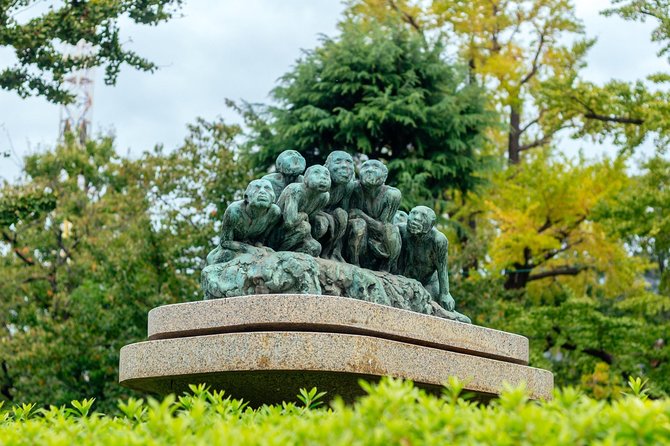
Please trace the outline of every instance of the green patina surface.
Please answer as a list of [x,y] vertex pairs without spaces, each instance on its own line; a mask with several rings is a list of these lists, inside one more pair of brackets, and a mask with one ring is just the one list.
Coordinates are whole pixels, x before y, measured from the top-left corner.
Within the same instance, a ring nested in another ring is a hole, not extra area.
[[287,150],[278,157],[275,172],[249,183],[243,199],[232,203],[225,211],[219,245],[207,257],[208,266],[203,270],[202,283],[206,298],[219,298],[262,293],[308,293],[344,296],[467,322],[469,318],[455,311],[455,302],[449,291],[448,264],[448,240],[435,228],[436,213],[426,206],[417,206],[407,214],[399,210],[402,195],[399,189],[386,184],[388,169],[378,160],[369,160],[362,163],[356,180],[353,157],[344,151],[334,151],[328,157],[324,166],[314,165],[307,168],[304,158],[297,151]]

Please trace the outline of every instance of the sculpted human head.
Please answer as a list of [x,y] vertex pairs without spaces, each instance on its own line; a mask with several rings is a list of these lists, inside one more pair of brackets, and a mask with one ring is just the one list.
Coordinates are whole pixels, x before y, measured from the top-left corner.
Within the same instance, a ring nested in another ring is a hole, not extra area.
[[298,152],[294,150],[285,150],[277,157],[275,165],[277,172],[290,176],[296,176],[302,174],[305,170],[306,162],[303,156]]
[[431,208],[424,206],[416,206],[409,212],[407,223],[407,230],[412,234],[427,234],[432,228],[436,221],[436,214]]
[[268,207],[274,203],[276,197],[271,183],[267,180],[262,179],[258,179],[250,182],[245,190],[244,199],[247,204],[260,207]]
[[336,184],[346,184],[353,180],[354,176],[354,164],[352,156],[346,152],[337,150],[330,153],[327,158],[324,166],[329,170],[332,182]]
[[321,165],[312,165],[305,171],[304,182],[307,188],[316,190],[320,192],[329,192],[331,185],[331,180],[329,170]]
[[360,170],[360,182],[365,186],[379,186],[384,184],[388,175],[388,169],[384,164],[377,160],[369,160],[364,162]]
[[402,210],[398,210],[394,215],[392,223],[395,225],[406,224],[408,219],[408,214]]

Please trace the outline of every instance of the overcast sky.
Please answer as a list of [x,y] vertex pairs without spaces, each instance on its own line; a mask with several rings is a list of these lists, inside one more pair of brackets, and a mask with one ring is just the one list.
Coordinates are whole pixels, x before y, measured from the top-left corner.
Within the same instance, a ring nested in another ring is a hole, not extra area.
[[[156,27],[123,27],[126,36],[132,40],[128,46],[162,67],[153,74],[140,72],[124,67],[114,88],[104,85],[101,69],[96,75],[93,114],[94,132],[115,133],[118,152],[136,155],[160,142],[168,148],[177,147],[186,134],[186,124],[201,116],[209,120],[221,115],[228,122],[239,122],[239,117],[225,106],[225,98],[267,103],[269,93],[280,76],[289,70],[303,50],[317,46],[320,34],[333,35],[344,6],[337,0],[185,0],[182,12],[183,16]],[[668,70],[667,62],[656,57],[657,46],[650,44],[651,24],[639,24],[600,16],[598,12],[608,6],[608,0],[576,0],[577,14],[584,22],[588,36],[598,38],[598,42],[590,53],[585,78],[602,83],[610,79],[636,80],[650,73]],[[0,178],[12,179],[18,175],[22,156],[52,147],[59,133],[59,107],[38,98],[21,99],[14,93],[0,90],[0,152],[11,151],[13,156],[0,159]],[[0,51],[0,66],[5,66],[9,53]],[[572,151],[586,143],[565,143]],[[609,147],[600,147],[598,151],[607,151]]]

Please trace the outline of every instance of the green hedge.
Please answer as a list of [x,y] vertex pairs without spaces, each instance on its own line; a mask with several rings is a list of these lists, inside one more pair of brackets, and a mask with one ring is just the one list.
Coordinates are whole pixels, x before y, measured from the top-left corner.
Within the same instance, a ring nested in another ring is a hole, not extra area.
[[106,415],[91,411],[93,401],[73,402],[71,407],[37,409],[29,404],[0,411],[0,445],[150,445],[169,444],[198,445],[279,445],[296,444],[361,445],[483,444],[512,445],[526,444],[559,445],[670,444],[670,400],[648,400],[637,382],[632,393],[612,402],[596,401],[571,388],[556,391],[554,400],[547,402],[530,402],[523,389],[509,389],[498,399],[485,406],[458,396],[461,385],[454,381],[441,398],[426,394],[408,382],[388,379],[374,387],[362,382],[369,394],[349,407],[336,399],[329,407],[319,406],[318,393],[302,391],[299,402],[251,409],[239,401],[224,397],[222,392],[208,392],[203,386],[193,387],[194,394],[145,402],[132,399],[119,403],[119,413]]

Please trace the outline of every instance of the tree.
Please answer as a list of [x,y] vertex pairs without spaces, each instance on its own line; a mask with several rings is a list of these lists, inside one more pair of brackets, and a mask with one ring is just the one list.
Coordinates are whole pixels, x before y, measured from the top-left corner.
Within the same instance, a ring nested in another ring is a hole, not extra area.
[[[659,234],[663,219],[653,217],[667,214],[667,203],[653,190],[663,191],[661,170],[647,180],[647,188],[627,176],[624,155],[614,160],[588,161],[582,156],[572,161],[560,155],[555,136],[568,133],[578,139],[613,142],[626,153],[653,134],[660,149],[668,142],[668,93],[655,84],[668,80],[664,74],[633,83],[612,81],[600,86],[580,78],[587,52],[594,41],[587,38],[570,2],[561,0],[476,0],[470,1],[350,0],[345,22],[371,27],[377,21],[395,20],[419,36],[447,33],[451,53],[467,60],[470,80],[491,90],[490,108],[499,114],[501,125],[490,129],[489,145],[484,150],[507,157],[507,168],[488,173],[489,184],[475,193],[454,194],[447,206],[452,212],[449,230],[454,295],[462,309],[479,323],[530,337],[531,364],[553,370],[558,384],[580,385],[600,397],[617,397],[617,388],[630,375],[648,375],[656,384],[657,396],[668,391],[667,298],[650,287],[645,280],[652,265],[647,257],[630,255],[642,240],[649,242]],[[621,8],[611,11],[627,18],[653,17],[661,21],[656,36],[662,36],[668,13],[663,1],[615,1]],[[640,199],[629,208],[620,204]],[[634,231],[631,222],[641,223]]]
[[447,188],[471,190],[479,180],[478,174],[483,168],[480,148],[484,143],[484,132],[491,118],[484,110],[484,95],[480,88],[467,82],[465,70],[444,62],[440,40],[432,43],[395,25],[378,24],[365,29],[345,23],[338,38],[324,38],[321,46],[306,53],[293,70],[282,77],[281,84],[271,92],[278,105],[260,109],[249,106],[243,110],[252,129],[250,145],[259,149],[251,154],[255,164],[262,169],[270,167],[279,153],[288,148],[300,151],[310,164],[323,162],[329,151],[340,149],[387,161],[390,172],[389,181],[417,201],[411,204],[442,196]]
[[31,188],[18,188],[14,189],[6,189],[0,199],[0,227],[8,227],[21,221],[28,221],[40,218],[42,215],[51,211],[56,207],[56,201],[55,196],[49,191],[42,191]]
[[642,164],[642,172],[631,180],[631,187],[622,190],[609,201],[601,203],[596,209],[595,217],[614,235],[626,241],[630,250],[636,255],[649,260],[655,266],[650,272],[649,279],[660,293],[666,297],[664,306],[655,306],[655,311],[670,312],[670,243],[670,215],[667,210],[670,206],[670,161],[660,156],[655,156]]
[[96,397],[103,411],[113,407],[117,398],[130,392],[118,386],[118,354],[121,346],[146,338],[147,311],[158,305],[200,299],[199,276],[209,250],[213,249],[221,209],[238,196],[246,181],[244,168],[237,176],[229,174],[236,169],[235,139],[240,129],[223,123],[199,121],[190,130],[182,147],[167,155],[159,148],[135,161],[117,156],[110,138],[78,144],[71,135],[53,151],[27,157],[23,184],[4,187],[0,193],[0,206],[16,203],[11,197],[26,190],[43,191],[57,200],[35,210],[30,209],[0,223],[0,275],[3,279],[0,287],[0,398],[17,402],[49,402],[57,405],[86,397]]
[[[491,176],[492,187],[482,197],[462,195],[456,215],[460,243],[471,247],[467,251],[482,253],[483,249],[472,249],[477,227],[487,227],[491,222],[504,228],[502,238],[519,236],[518,226],[505,223],[498,206],[499,192],[514,189],[516,196],[531,197],[536,189],[545,191],[544,201],[563,199],[556,191],[544,189],[544,176],[556,167],[542,165],[537,161],[554,162],[556,157],[543,155],[538,158],[531,154],[534,150],[556,150],[553,139],[560,131],[571,130],[574,137],[589,137],[602,141],[610,139],[621,148],[632,149],[642,143],[650,133],[656,133],[659,148],[666,143],[670,128],[666,118],[670,102],[666,91],[651,89],[647,82],[626,83],[615,81],[599,86],[580,79],[580,72],[585,64],[585,55],[594,41],[584,38],[584,32],[571,4],[563,0],[531,0],[454,2],[438,0],[423,3],[407,0],[355,0],[349,4],[347,22],[369,24],[380,19],[405,23],[406,28],[422,36],[437,31],[449,33],[453,51],[467,60],[472,80],[492,89],[492,105],[502,119],[502,126],[492,128],[491,146],[495,153],[504,146],[510,165],[506,172]],[[541,250],[543,245],[529,240],[545,222],[539,222],[526,237],[525,254],[511,270],[520,272],[508,275],[507,287],[525,287],[538,260],[531,252]],[[634,1],[608,13],[618,13],[630,18],[638,18],[649,12],[662,21],[664,12],[660,6],[649,9],[652,2]],[[574,215],[563,215],[562,221],[586,222],[593,219],[581,209],[570,208]],[[573,267],[543,272],[541,277],[558,273],[578,274],[586,270]],[[535,172],[530,172],[522,167],[516,171],[524,153]],[[477,268],[478,260],[473,259],[467,269]],[[577,166],[564,166],[577,175]],[[662,81],[664,76],[656,76],[651,80]],[[494,251],[503,243],[497,240]],[[514,207],[520,204],[510,197]]]
[[[418,2],[407,0],[357,0],[351,2],[348,12],[349,20],[394,20],[406,23],[408,28],[424,34],[436,31],[447,33],[453,45],[452,50],[468,61],[471,77],[494,91],[492,108],[500,113],[503,130],[493,139],[495,147],[505,147],[509,164],[518,164],[527,151],[549,146],[560,132],[569,132],[576,138],[587,136],[600,140],[611,136],[622,148],[631,149],[639,145],[650,134],[659,135],[659,143],[666,144],[670,129],[665,118],[670,101],[663,87],[655,89],[647,82],[626,83],[615,81],[600,86],[582,79],[580,73],[585,64],[585,56],[595,40],[585,38],[583,27],[575,15],[572,3],[565,0],[475,0],[464,2],[445,0]],[[647,11],[640,5],[659,2],[632,1],[635,6],[626,6],[610,12],[637,19]],[[662,6],[652,9],[662,18],[661,12]],[[664,81],[665,77],[652,77],[651,81]]]
[[617,291],[630,287],[632,278],[637,270],[631,265],[626,266],[627,254],[617,239],[608,238],[605,229],[592,220],[593,208],[624,188],[628,182],[623,159],[614,162],[606,161],[588,164],[583,158],[576,161],[547,159],[546,153],[538,152],[515,171],[515,177],[499,179],[494,180],[495,186],[485,198],[487,206],[490,210],[490,217],[499,230],[499,235],[493,240],[489,254],[495,271],[503,271],[507,278],[506,289],[524,289],[529,282],[566,276],[574,277],[581,275],[581,280],[587,283],[595,283],[599,275],[606,274],[609,282],[629,278]]
[[[158,286],[160,266],[150,261],[157,245],[142,192],[134,178],[139,172],[135,164],[122,162],[114,153],[110,139],[79,146],[69,139],[52,153],[31,156],[26,159],[25,172],[29,179],[26,186],[53,192],[58,204],[49,212],[18,219],[10,225],[1,226],[3,243],[8,248],[0,260],[3,281],[0,286],[3,297],[1,316],[0,355],[2,359],[1,391],[3,398],[13,400],[56,398],[61,403],[90,392],[101,397],[119,394],[113,385],[116,372],[113,360],[124,338],[139,339],[142,335],[144,319],[141,312],[150,308],[152,301],[149,297]],[[5,186],[3,198],[14,193],[15,188]]]
[[163,257],[179,278],[172,292],[176,299],[185,300],[201,299],[199,273],[204,267],[207,254],[215,247],[224,211],[231,202],[242,198],[242,192],[252,178],[252,170],[239,155],[240,126],[226,124],[220,119],[210,122],[198,117],[195,123],[188,125],[188,134],[183,144],[177,149],[167,154],[160,145],[152,152],[145,154],[141,161],[146,170],[144,181],[152,217],[159,224],[161,237],[165,236],[170,241],[163,246]]
[[[0,46],[14,49],[16,64],[0,70],[0,87],[17,93],[23,97],[39,95],[54,103],[69,103],[75,98],[63,86],[67,75],[80,69],[101,66],[105,66],[105,83],[114,85],[123,63],[144,71],[155,71],[156,65],[125,47],[121,41],[119,21],[127,19],[139,25],[154,25],[172,18],[180,5],[182,0],[122,0],[49,2],[45,12],[31,15],[31,9],[38,5],[39,0],[3,0],[0,4]],[[80,57],[67,57],[67,45],[77,45],[81,40],[89,45],[91,52]]]

